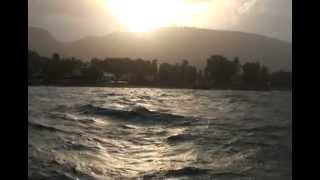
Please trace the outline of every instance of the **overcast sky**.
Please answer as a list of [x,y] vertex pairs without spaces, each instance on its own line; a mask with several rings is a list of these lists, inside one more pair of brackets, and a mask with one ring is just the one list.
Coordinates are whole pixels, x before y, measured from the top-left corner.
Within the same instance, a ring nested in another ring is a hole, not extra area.
[[[292,36],[292,0],[183,0],[187,3],[196,5],[202,3],[208,4],[207,12],[196,18],[201,19],[195,23],[194,22],[178,24],[182,26],[192,26],[202,28],[230,30],[249,32],[265,35],[287,41],[291,42]],[[29,26],[41,27],[49,31],[53,36],[59,40],[68,41],[75,40],[87,36],[105,35],[115,31],[126,31],[125,26],[118,21],[107,6],[107,0],[28,0],[28,12]]]

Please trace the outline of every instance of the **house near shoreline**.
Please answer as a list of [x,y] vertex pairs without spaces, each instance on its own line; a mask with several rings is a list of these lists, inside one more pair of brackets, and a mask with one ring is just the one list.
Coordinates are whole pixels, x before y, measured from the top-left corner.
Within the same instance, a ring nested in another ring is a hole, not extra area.
[[115,74],[107,72],[103,72],[103,74],[101,80],[108,81],[115,81],[116,79],[116,78]]

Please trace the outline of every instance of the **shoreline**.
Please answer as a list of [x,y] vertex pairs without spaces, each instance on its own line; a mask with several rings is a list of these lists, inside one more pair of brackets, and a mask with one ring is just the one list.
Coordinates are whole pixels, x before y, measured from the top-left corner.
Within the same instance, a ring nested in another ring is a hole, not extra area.
[[192,87],[176,87],[172,86],[156,85],[139,85],[119,84],[28,84],[28,87],[41,87],[39,86],[46,87],[100,87],[119,88],[150,88],[169,89],[180,89],[199,90],[222,90],[229,91],[227,90],[244,91],[262,91],[266,92],[275,91],[292,91],[292,89],[279,88],[261,89],[238,88],[214,88]]

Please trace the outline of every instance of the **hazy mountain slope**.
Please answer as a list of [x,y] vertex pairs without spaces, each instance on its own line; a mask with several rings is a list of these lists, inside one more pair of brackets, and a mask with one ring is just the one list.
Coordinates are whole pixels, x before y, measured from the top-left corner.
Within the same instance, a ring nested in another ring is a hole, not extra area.
[[[37,34],[35,35],[29,32],[29,47],[39,48],[39,52],[45,54],[52,51],[53,49],[66,56],[74,56],[89,59],[93,57],[105,58],[106,57],[123,57],[155,59],[168,62],[178,62],[185,58],[192,64],[202,67],[205,65],[207,57],[214,54],[220,54],[230,58],[239,57],[241,62],[252,61],[259,61],[274,70],[283,69],[291,69],[292,49],[292,44],[275,39],[253,34],[237,32],[212,30],[191,28],[162,28],[151,33],[131,33],[125,32],[113,33],[109,35],[101,37],[89,37],[68,43],[60,43],[54,40],[49,34],[47,38],[39,38]],[[43,45],[39,46],[43,40]],[[43,32],[41,35],[45,36]]]
[[29,27],[28,30],[28,47],[29,49],[38,51],[39,53],[43,55],[50,56],[55,52],[59,52],[65,45],[65,43],[60,42],[53,38],[51,34],[47,31],[41,28]]

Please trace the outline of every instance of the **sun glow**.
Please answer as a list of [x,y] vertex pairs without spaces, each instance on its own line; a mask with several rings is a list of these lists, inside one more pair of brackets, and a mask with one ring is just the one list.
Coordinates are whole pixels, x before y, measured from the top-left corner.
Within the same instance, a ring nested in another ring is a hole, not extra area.
[[107,0],[107,5],[109,9],[118,21],[123,25],[130,31],[141,32],[145,32],[153,30],[160,27],[169,26],[180,26],[187,25],[192,23],[195,24],[195,17],[206,9],[208,7],[203,3],[197,4],[193,4],[185,0]]

